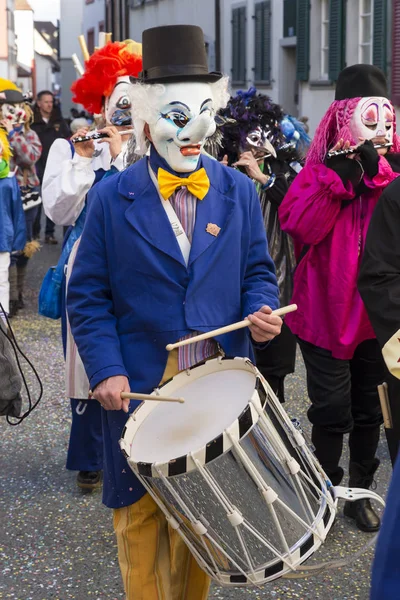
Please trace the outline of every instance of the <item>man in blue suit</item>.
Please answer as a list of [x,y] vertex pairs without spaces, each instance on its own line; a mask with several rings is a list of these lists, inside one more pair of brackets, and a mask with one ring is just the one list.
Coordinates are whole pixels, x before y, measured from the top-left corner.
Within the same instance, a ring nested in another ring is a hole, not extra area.
[[[227,101],[227,83],[220,73],[209,73],[202,30],[193,26],[170,26],[151,29],[143,32],[143,65],[142,82],[134,86],[132,101],[139,150],[145,155],[150,145],[150,154],[122,173],[99,183],[89,194],[89,212],[68,290],[68,313],[73,334],[90,381],[93,396],[102,406],[105,457],[103,502],[113,509],[120,565],[128,600],[204,600],[208,596],[209,578],[200,569],[175,531],[169,532],[164,515],[130,470],[118,444],[126,419],[126,412],[134,410],[139,403],[120,399],[122,391],[150,392],[164,380],[218,353],[220,346],[228,356],[252,356],[251,342],[264,344],[280,333],[281,319],[270,312],[278,306],[278,291],[273,262],[270,258],[256,188],[249,178],[201,154],[203,143],[215,129],[214,113]],[[250,332],[244,329],[167,353],[167,343],[229,324],[248,316],[251,321]]]

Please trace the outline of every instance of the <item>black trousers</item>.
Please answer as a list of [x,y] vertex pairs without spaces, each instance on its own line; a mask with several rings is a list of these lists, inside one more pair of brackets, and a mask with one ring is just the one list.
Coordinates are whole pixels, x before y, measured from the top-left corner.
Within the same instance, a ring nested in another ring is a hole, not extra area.
[[343,434],[350,433],[349,445],[350,449],[350,463],[363,464],[374,460],[379,438],[382,417],[377,387],[386,379],[386,371],[380,348],[376,340],[367,340],[358,346],[351,360],[342,360],[333,358],[331,352],[299,339],[299,343],[307,371],[307,386],[311,405],[308,411],[308,417],[313,426],[312,437],[317,456],[326,472],[334,482],[341,470],[338,466],[342,450]]

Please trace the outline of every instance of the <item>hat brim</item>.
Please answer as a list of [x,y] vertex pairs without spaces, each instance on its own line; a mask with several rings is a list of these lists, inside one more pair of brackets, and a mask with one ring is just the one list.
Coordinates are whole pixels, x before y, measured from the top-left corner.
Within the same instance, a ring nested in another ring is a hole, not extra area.
[[209,72],[211,73],[193,74],[175,74],[150,77],[145,74],[141,73],[139,75],[139,82],[144,83],[164,83],[187,82],[196,82],[213,83],[221,79],[224,75],[220,72]]
[[25,99],[23,95],[20,91],[16,90],[3,90],[1,91],[0,92],[0,104],[17,104],[25,102]]

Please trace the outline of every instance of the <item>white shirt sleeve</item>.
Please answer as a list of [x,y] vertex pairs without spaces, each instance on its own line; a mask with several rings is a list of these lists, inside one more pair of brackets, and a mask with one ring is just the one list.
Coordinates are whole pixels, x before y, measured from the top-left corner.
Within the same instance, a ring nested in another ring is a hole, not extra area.
[[121,151],[114,161],[111,161],[111,165],[115,167],[118,171],[123,171],[125,167],[124,164],[124,153],[125,152]]
[[44,210],[46,215],[57,225],[73,225],[79,216],[83,208],[86,195],[96,180],[91,158],[83,157],[75,153],[72,159],[71,147],[68,141],[63,139],[57,139],[51,146],[46,165],[41,191]]

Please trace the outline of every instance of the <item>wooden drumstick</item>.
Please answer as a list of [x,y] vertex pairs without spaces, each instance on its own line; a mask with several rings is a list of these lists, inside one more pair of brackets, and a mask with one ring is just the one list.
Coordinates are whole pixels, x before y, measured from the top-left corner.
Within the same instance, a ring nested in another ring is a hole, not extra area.
[[[233,331],[247,327],[252,324],[249,319],[244,319],[244,320],[198,335],[166,346],[166,350],[170,351],[174,349],[194,343]],[[272,311],[273,315],[282,316],[298,309],[296,304],[292,304]]]
[[169,402],[184,403],[185,401],[183,397],[177,398],[168,397],[162,396],[152,395],[139,393],[135,393],[121,392],[121,399],[133,399],[145,401],[156,401]]
[[381,385],[377,386],[380,401],[384,424],[385,429],[393,429],[393,424],[388,394],[388,385],[386,382]]

